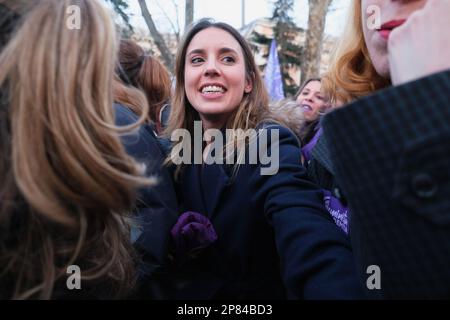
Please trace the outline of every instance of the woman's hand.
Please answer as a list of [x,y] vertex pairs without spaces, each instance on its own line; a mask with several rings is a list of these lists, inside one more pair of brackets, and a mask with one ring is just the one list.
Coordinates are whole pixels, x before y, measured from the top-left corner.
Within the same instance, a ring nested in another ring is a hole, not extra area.
[[177,222],[173,227],[171,231],[172,240],[174,245],[176,260],[181,264],[189,258],[194,256],[199,253],[203,249],[209,246],[217,240],[218,238],[217,234],[210,220],[205,216],[196,212],[184,212],[179,218]]
[[392,31],[389,40],[389,56],[391,79],[393,85],[398,85],[424,77],[432,74],[450,69],[450,0],[428,0],[424,8],[413,13],[403,25]]

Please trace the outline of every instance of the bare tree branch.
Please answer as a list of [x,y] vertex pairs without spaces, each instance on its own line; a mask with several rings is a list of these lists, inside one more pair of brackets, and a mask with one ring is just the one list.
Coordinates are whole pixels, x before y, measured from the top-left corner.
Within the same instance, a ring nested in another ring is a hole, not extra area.
[[180,30],[178,18],[178,9],[176,4],[174,0],[172,0],[172,4],[175,6],[176,14],[176,19],[177,25],[178,27],[175,26],[173,22],[169,17],[166,12],[161,6],[159,2],[160,1],[155,1],[159,9],[160,9],[164,16],[170,24],[171,26],[171,28],[176,37],[177,41],[177,43],[179,42],[179,38]]
[[179,13],[179,9],[178,5],[175,0],[172,0],[172,2],[174,6],[176,14],[176,21],[178,33],[176,35],[177,40],[177,44],[179,43],[180,33],[181,27],[180,29]]
[[164,62],[169,70],[173,73],[174,63],[174,59],[163,38],[157,29],[151,15],[149,11],[145,0],[138,0],[142,14],[151,34],[156,45],[161,53]]
[[186,0],[185,5],[185,29],[193,22],[194,12],[194,0]]
[[128,4],[123,0],[104,0],[107,2],[111,3],[112,6],[115,12],[121,17],[124,22],[126,26],[129,30],[133,30],[133,28],[130,23],[128,14],[124,11],[128,8]]
[[319,76],[320,62],[321,61],[322,47],[326,18],[327,13],[332,0],[309,0],[309,10],[308,29],[306,33],[306,40],[304,54],[304,60],[302,64],[301,83],[311,77]]

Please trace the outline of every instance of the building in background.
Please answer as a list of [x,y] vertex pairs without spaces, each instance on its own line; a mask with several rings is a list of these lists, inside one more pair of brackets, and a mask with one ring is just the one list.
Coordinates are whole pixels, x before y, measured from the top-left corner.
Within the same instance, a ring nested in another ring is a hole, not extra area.
[[[255,53],[255,60],[261,71],[264,75],[265,68],[267,64],[268,56],[270,48],[270,42],[265,44],[255,41],[255,34],[263,35],[268,38],[272,39],[274,36],[274,23],[270,20],[266,18],[262,18],[253,21],[240,30],[241,32],[250,43]],[[320,73],[323,74],[327,70],[330,60],[331,53],[337,41],[337,38],[329,35],[325,35],[324,38],[323,48],[321,60]],[[291,37],[298,46],[303,48],[306,40],[306,31],[302,28],[296,28],[292,33]],[[290,85],[300,86],[301,71],[299,67],[291,67],[289,70],[289,75],[296,81]]]

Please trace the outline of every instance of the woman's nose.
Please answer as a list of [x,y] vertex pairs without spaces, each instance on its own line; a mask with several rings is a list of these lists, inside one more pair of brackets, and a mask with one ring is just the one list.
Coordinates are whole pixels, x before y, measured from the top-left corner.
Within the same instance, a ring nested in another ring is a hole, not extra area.
[[217,65],[215,61],[210,60],[205,64],[205,68],[204,75],[207,76],[215,76],[220,74],[218,73],[220,73]]
[[217,70],[213,68],[209,68],[205,70],[205,76],[217,76],[219,74]]
[[305,101],[306,100],[309,102],[313,102],[313,95],[309,95],[305,97]]

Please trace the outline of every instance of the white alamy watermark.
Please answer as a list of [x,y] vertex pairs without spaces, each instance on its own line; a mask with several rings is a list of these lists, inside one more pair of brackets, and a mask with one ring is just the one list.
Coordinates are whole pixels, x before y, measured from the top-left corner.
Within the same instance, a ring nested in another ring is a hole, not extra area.
[[75,5],[72,5],[68,7],[66,12],[67,16],[66,21],[66,27],[70,30],[80,30],[81,28],[81,10],[79,6]]
[[[226,164],[230,165],[239,164],[250,164],[261,165],[261,175],[275,175],[279,169],[279,129],[250,129],[246,130],[238,129],[227,129],[223,131],[216,129],[208,129],[203,133],[202,121],[194,121],[194,136],[186,129],[178,129],[173,132],[171,136],[171,141],[175,144],[171,151],[171,159],[173,163],[177,165],[185,164]],[[235,150],[241,150],[237,157]],[[247,148],[244,144],[248,141]],[[207,146],[203,148],[205,141]]]
[[366,22],[367,28],[370,30],[376,30],[381,28],[381,9],[379,6],[375,5],[371,5],[367,7],[366,12],[369,15]]
[[367,267],[366,272],[369,276],[366,282],[366,285],[369,290],[381,290],[381,268],[377,265],[371,265]]
[[79,266],[75,265],[69,265],[67,269],[68,278],[66,282],[66,285],[69,290],[81,290],[81,270]]

